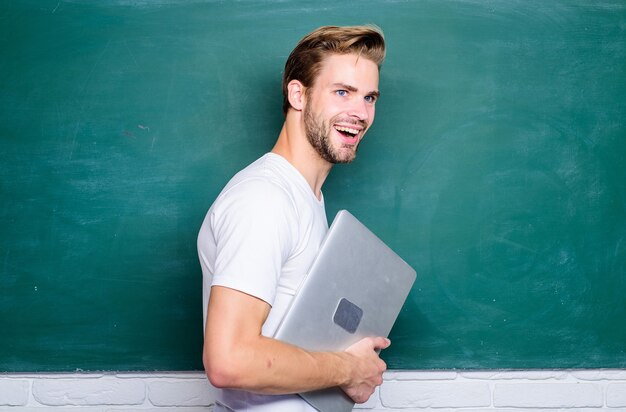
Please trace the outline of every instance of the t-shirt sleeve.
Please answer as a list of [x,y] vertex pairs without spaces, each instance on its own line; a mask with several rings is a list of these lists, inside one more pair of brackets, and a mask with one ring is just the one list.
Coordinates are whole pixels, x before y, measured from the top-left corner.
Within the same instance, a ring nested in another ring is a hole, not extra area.
[[239,183],[222,194],[212,209],[211,224],[216,243],[216,258],[212,286],[222,286],[231,288],[259,298],[272,305],[275,298],[282,267],[295,247],[297,220],[294,206],[287,192],[277,184],[261,179],[251,179]]

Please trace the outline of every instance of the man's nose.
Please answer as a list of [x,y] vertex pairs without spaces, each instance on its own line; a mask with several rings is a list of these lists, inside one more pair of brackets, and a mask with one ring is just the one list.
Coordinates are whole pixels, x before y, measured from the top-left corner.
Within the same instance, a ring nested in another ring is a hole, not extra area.
[[351,103],[350,109],[347,113],[351,116],[357,117],[360,120],[369,120],[369,112],[368,108],[367,103],[364,98],[355,98]]

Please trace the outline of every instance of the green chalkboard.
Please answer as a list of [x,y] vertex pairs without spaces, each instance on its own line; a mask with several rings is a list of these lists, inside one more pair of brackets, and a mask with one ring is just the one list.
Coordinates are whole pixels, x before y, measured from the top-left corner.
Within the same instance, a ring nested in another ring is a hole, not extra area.
[[201,370],[201,275],[196,253],[196,234],[206,211],[229,176],[271,148],[282,124],[280,78],[285,58],[302,35],[320,25],[376,23],[385,31],[389,48],[381,79],[377,118],[353,165],[335,167],[324,188],[329,219],[342,207],[351,211],[416,268],[419,276],[391,336],[394,345],[383,354],[391,369],[494,368],[625,368],[626,358],[626,4],[622,1],[299,1],[18,0],[0,2],[0,371],[151,370]]

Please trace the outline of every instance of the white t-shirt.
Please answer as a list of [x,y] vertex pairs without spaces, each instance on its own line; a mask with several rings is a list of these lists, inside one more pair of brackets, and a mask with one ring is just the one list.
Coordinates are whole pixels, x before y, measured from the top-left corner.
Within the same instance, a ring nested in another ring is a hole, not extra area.
[[[268,153],[235,175],[224,188],[207,213],[198,236],[198,252],[203,274],[203,299],[205,324],[210,287],[216,285],[232,288],[261,299],[273,306],[262,329],[263,335],[272,337],[294,295],[311,264],[328,229],[323,198],[319,201],[302,175],[284,158],[276,154]],[[219,401],[235,411],[262,412],[308,412],[316,411],[297,395],[262,395],[236,390],[222,390]]]

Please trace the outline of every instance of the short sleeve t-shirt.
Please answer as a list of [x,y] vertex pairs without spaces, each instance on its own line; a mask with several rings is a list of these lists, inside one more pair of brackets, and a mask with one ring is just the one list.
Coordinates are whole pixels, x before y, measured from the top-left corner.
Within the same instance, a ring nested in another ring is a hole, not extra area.
[[[272,336],[283,317],[294,295],[311,264],[328,229],[323,198],[318,200],[302,175],[284,158],[276,154],[268,153],[235,175],[221,192],[207,213],[198,235],[198,252],[203,274],[203,302],[205,322],[210,289],[214,285],[228,287],[262,299],[272,307],[262,330],[264,336]],[[315,411],[297,395],[262,395],[236,390],[221,390],[219,401],[236,411],[260,412],[265,411]]]

